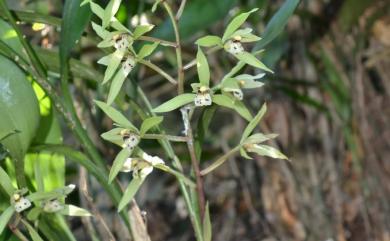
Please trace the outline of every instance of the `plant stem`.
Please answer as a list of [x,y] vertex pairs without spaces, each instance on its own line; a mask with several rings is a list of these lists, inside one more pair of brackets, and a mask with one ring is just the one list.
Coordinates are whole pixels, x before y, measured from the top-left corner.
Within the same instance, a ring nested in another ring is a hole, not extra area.
[[174,142],[187,142],[187,137],[181,136],[176,136],[161,134],[146,134],[142,136],[142,139],[165,139]]
[[[191,68],[197,64],[196,59],[194,59],[188,63],[184,65],[183,70],[184,71],[185,71]],[[221,47],[219,46],[217,46],[212,48],[208,50],[207,50],[205,54],[208,55],[213,53],[221,49]]]
[[152,42],[158,42],[162,45],[165,46],[172,47],[176,48],[177,46],[177,44],[176,43],[165,40],[163,40],[161,39],[148,36],[141,36],[137,38],[139,39],[137,40],[142,40]]
[[176,41],[176,48],[177,66],[178,86],[178,94],[182,94],[184,91],[184,74],[182,58],[182,54],[181,47],[179,30],[178,26],[178,22],[173,13],[171,8],[168,3],[164,0],[163,4],[169,16],[172,23],[175,35]]
[[218,167],[222,164],[230,157],[236,153],[241,147],[241,145],[240,145],[238,146],[237,146],[232,149],[231,150],[220,157],[214,162],[209,166],[200,172],[200,175],[203,176],[209,173]]
[[159,67],[151,62],[143,59],[138,59],[137,61],[142,64],[154,70],[158,73],[160,74],[167,79],[171,83],[176,85],[177,83],[177,81],[167,73]]
[[202,177],[200,173],[199,162],[197,159],[194,145],[194,141],[191,124],[190,121],[188,114],[188,108],[184,107],[180,109],[182,113],[183,120],[185,128],[185,132],[187,137],[187,145],[190,155],[193,170],[195,174],[196,180],[196,186],[198,199],[198,203],[199,207],[201,220],[203,220],[205,208],[205,196],[203,186],[203,181]]

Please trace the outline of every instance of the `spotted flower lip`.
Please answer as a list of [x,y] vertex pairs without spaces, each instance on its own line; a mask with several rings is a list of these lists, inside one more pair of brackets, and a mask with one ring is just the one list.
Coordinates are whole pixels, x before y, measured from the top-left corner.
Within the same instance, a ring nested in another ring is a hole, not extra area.
[[122,61],[122,69],[125,75],[127,76],[133,69],[135,67],[136,61],[134,57],[130,55],[127,55]]
[[27,209],[32,205],[30,200],[28,198],[24,197],[20,194],[18,193],[14,193],[11,198],[11,202],[13,205],[15,209],[15,211],[19,213]]
[[228,40],[224,45],[225,50],[230,53],[234,55],[236,55],[245,51],[243,46],[239,40]]
[[126,49],[130,44],[131,46],[130,36],[129,34],[124,33],[117,35],[113,36],[114,43],[114,47],[117,49]]
[[50,213],[54,213],[59,211],[63,209],[64,209],[64,205],[60,203],[58,199],[53,199],[55,200],[49,200],[44,202],[42,205],[44,211]]
[[121,133],[124,142],[122,146],[124,148],[128,148],[129,150],[133,150],[138,144],[140,140],[140,138],[138,134],[130,132],[126,130],[125,131]]
[[210,88],[207,86],[200,86],[194,85],[193,87],[196,94],[194,100],[195,107],[196,106],[210,106],[212,103],[212,96]]

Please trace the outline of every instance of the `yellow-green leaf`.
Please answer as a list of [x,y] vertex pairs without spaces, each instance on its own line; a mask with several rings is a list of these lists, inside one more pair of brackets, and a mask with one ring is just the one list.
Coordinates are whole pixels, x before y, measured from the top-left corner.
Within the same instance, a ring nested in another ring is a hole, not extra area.
[[202,86],[209,86],[210,76],[210,72],[208,62],[206,57],[200,47],[198,47],[197,58],[196,56],[197,62],[197,68],[198,72],[199,80]]
[[153,109],[153,112],[157,113],[168,112],[176,109],[193,101],[195,97],[195,94],[185,93],[187,94],[182,94],[171,99],[157,107]]
[[113,164],[110,170],[109,177],[109,183],[111,183],[120,171],[122,168],[127,158],[131,155],[131,151],[127,148],[123,148],[118,154],[115,159],[114,158]]
[[122,197],[118,206],[118,212],[119,212],[131,201],[142,184],[144,180],[145,179],[139,178],[134,178],[129,184],[126,189]]
[[240,14],[234,18],[233,19],[226,28],[226,29],[222,38],[223,43],[224,42],[231,37],[234,32],[246,21],[250,14],[258,10],[258,8],[255,8],[250,11],[243,13]]
[[152,116],[154,117],[150,117],[144,120],[140,128],[140,132],[141,136],[145,134],[148,130],[155,126],[159,124],[163,121],[163,117],[161,116]]
[[238,59],[246,63],[247,64],[260,69],[273,73],[273,71],[266,66],[258,59],[253,55],[249,53],[244,51],[245,52],[240,53],[235,55]]

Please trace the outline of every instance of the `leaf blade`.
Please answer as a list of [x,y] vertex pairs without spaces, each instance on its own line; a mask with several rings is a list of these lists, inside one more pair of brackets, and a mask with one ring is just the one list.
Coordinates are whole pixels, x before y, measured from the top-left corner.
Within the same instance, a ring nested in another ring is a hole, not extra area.
[[110,183],[113,181],[118,174],[122,168],[127,158],[131,155],[131,151],[130,151],[126,148],[125,148],[121,150],[116,157],[113,162],[113,164],[110,170],[108,181]]
[[142,184],[144,180],[145,179],[139,178],[134,178],[129,184],[126,189],[119,203],[118,208],[118,212],[119,212],[131,201]]
[[140,130],[140,134],[141,136],[145,134],[148,130],[155,126],[160,124],[163,120],[163,117],[161,116],[153,116],[144,120],[142,124],[141,125]]
[[95,100],[94,101],[105,114],[111,118],[114,122],[123,127],[128,128],[133,130],[137,130],[137,128],[121,113],[119,111],[103,102]]
[[197,69],[200,83],[204,86],[209,86],[210,76],[210,71],[207,59],[202,50],[198,45],[198,50],[196,58],[197,60]]
[[186,93],[175,97],[169,100],[157,107],[152,110],[153,112],[157,113],[168,112],[178,108],[189,103],[193,101],[195,97],[195,94]]

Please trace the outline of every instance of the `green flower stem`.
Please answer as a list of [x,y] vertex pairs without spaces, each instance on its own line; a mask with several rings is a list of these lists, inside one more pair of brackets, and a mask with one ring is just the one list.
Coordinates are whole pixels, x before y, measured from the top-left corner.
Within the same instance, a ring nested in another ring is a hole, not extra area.
[[161,39],[148,36],[141,36],[136,39],[150,42],[159,42],[161,45],[175,48],[177,47],[177,44],[173,42],[165,40],[163,40]]
[[137,59],[137,63],[138,62],[156,71],[156,72],[160,74],[167,79],[171,83],[176,85],[177,83],[177,81],[163,70],[159,67],[151,62],[143,59]]
[[[203,241],[202,223],[197,212],[193,207],[191,198],[190,191],[186,186],[185,182],[178,178],[179,186],[184,198],[193,228],[194,228],[195,234],[197,241]],[[173,161],[173,166],[179,170],[183,171],[180,161],[176,155],[172,146],[170,142],[165,138],[160,140],[161,145],[167,154]],[[144,112],[141,116],[146,116],[150,115],[155,116],[157,115],[152,111],[153,108],[150,103],[148,99],[142,89],[138,85],[137,92],[138,94],[145,105],[148,113],[147,113],[142,109],[138,111]],[[157,131],[164,134],[158,126]]]
[[177,66],[178,90],[178,94],[182,94],[184,91],[184,72],[182,58],[182,54],[181,47],[179,30],[178,26],[178,22],[173,13],[171,8],[168,3],[164,0],[163,4],[171,20],[174,30],[176,41],[176,48]]
[[176,136],[161,134],[144,134],[146,135],[142,136],[142,139],[165,139],[174,142],[187,142],[187,137],[181,136]]
[[241,146],[241,145],[235,147],[225,154],[220,157],[213,163],[199,173],[203,176],[209,173],[221,165],[230,157],[240,150]]

